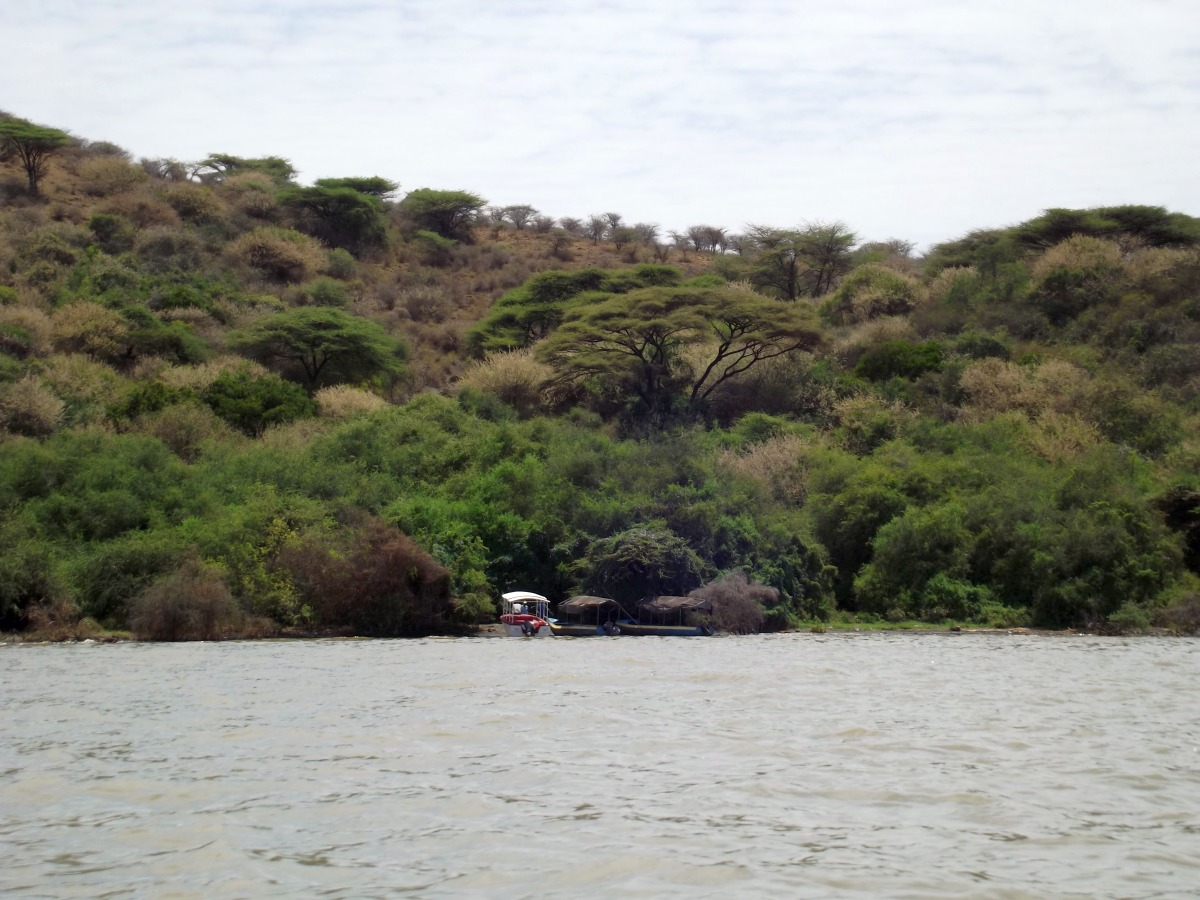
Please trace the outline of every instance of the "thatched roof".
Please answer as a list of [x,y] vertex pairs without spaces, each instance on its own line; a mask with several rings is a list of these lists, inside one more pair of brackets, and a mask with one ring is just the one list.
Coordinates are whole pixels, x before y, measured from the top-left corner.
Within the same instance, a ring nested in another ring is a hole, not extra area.
[[679,611],[706,612],[711,612],[713,608],[711,601],[701,597],[681,596],[659,596],[661,597],[645,598],[639,604],[639,608],[644,611],[661,614]]
[[616,601],[608,598],[585,595],[578,595],[560,603],[557,610],[561,614],[578,614],[606,608],[616,608],[618,605]]

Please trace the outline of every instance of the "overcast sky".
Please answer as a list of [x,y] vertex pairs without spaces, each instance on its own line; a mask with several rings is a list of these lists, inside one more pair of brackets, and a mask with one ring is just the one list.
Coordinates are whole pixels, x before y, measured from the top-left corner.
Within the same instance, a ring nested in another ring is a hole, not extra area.
[[1015,224],[1048,208],[1145,202],[1200,216],[1200,3],[1195,0],[739,0],[188,0],[43,0],[0,5],[0,109],[93,140],[113,140],[139,157],[202,158],[211,152],[289,157],[305,182],[329,176],[382,175],[409,190],[420,187],[472,190],[496,205],[528,203],[555,217],[613,211],[674,230],[705,223],[729,228],[842,220],[865,240],[904,238],[924,247],[978,228]]

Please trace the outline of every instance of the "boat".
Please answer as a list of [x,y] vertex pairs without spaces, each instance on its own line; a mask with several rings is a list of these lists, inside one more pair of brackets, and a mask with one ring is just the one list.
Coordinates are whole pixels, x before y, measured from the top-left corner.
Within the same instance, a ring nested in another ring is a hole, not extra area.
[[638,636],[711,636],[714,632],[710,619],[713,608],[710,600],[697,597],[660,596],[644,599],[638,604],[636,620],[620,620],[619,625],[621,635]]
[[613,599],[586,595],[578,595],[560,603],[557,609],[557,618],[550,620],[550,630],[556,636],[581,637],[603,635],[615,635],[619,633],[619,627],[616,623],[620,610],[619,605]]
[[501,595],[503,611],[500,617],[500,623],[506,635],[520,637],[546,637],[552,634],[549,618],[549,600],[543,596],[529,591],[513,591]]

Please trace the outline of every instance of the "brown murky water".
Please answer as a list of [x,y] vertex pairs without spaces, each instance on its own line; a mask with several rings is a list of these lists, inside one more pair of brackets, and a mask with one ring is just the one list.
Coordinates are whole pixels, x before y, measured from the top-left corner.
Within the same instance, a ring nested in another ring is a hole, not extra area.
[[734,896],[861,897],[1192,897],[1200,893],[1200,640],[985,635],[802,635],[708,639],[600,638],[0,647],[0,892],[17,897],[423,897]]

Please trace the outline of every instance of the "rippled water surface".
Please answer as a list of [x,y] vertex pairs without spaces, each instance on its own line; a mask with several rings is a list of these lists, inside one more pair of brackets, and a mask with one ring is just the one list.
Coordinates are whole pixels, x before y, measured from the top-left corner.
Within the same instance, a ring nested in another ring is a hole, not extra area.
[[270,642],[174,645],[9,646],[0,649],[0,893],[24,897],[485,896],[526,897],[602,896],[1184,897],[1200,892],[1200,641],[994,635],[801,635],[709,639],[640,638]]

